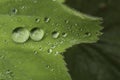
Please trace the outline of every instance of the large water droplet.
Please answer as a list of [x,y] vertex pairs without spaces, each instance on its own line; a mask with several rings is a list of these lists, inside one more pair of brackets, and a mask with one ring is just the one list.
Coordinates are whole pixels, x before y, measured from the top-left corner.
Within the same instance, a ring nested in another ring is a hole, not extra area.
[[59,32],[55,31],[53,32],[52,33],[52,37],[54,38],[58,38],[60,34]]
[[26,42],[29,38],[29,34],[30,34],[28,30],[22,27],[17,27],[19,28],[15,28],[12,33],[12,37],[13,41],[18,43],[22,43]]
[[43,29],[37,28],[33,28],[31,31],[30,35],[31,39],[35,41],[39,41],[43,39],[44,35],[45,34]]

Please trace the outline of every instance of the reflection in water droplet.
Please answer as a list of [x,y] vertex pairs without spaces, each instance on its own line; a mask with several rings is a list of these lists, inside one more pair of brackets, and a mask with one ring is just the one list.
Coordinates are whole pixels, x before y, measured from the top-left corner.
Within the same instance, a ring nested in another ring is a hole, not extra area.
[[35,28],[34,27],[31,31],[30,35],[31,39],[35,41],[39,41],[43,39],[44,35],[45,34],[43,29]]
[[60,33],[56,31],[55,31],[53,32],[52,33],[52,37],[54,38],[58,38]]
[[17,27],[19,28],[15,28],[12,33],[12,37],[13,41],[18,43],[22,43],[26,42],[29,38],[29,34],[30,34],[28,30],[22,27]]

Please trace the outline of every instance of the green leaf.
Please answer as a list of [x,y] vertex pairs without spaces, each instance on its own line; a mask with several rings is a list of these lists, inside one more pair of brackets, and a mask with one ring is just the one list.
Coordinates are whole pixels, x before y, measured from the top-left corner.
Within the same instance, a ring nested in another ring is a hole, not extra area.
[[99,32],[102,28],[100,25],[100,21],[101,19],[85,15],[69,8],[60,2],[64,2],[60,0],[59,1],[51,0],[17,0],[19,1],[13,0],[1,0],[0,3],[0,79],[3,80],[56,80],[71,80],[71,78],[67,71],[66,67],[66,63],[64,62],[63,57],[60,53],[64,52],[67,48],[71,47],[74,45],[82,43],[92,43],[97,41],[99,36],[101,35],[101,32]]
[[[120,32],[120,20],[119,22],[120,16],[119,17],[120,11],[119,9],[120,5],[119,6],[120,1],[118,0],[114,1],[116,0],[91,0],[88,4],[88,0],[71,0],[71,3],[70,1],[67,3],[73,7],[84,12],[92,15],[97,16],[103,17],[104,22],[103,26],[105,26],[105,27],[103,31],[104,33],[99,42],[95,44],[81,44],[70,49],[66,52],[65,57],[66,61],[67,61],[71,76],[72,76],[73,80],[120,80],[120,36],[119,38]],[[73,6],[72,2],[76,2],[75,3]],[[80,5],[81,4],[83,5]]]

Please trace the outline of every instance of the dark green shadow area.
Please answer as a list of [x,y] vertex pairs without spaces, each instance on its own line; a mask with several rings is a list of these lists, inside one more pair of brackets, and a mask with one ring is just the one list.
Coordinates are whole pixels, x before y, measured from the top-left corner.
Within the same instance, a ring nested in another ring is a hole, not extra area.
[[77,10],[90,15],[101,17],[103,17],[103,27],[104,25],[103,35],[97,43],[93,44],[82,44],[75,46],[72,48],[67,50],[67,52],[63,55],[65,55],[65,59],[68,65],[69,71],[73,79],[74,80],[120,80],[120,36],[119,38],[120,32],[120,14],[120,0],[67,0],[66,4],[71,7],[77,9]]

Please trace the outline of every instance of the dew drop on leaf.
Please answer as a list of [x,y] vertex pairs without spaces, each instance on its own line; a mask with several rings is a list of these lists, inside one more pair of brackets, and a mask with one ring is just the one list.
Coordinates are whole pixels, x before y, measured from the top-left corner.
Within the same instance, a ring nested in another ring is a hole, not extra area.
[[46,17],[45,16],[44,20],[46,23],[50,22],[50,18]]
[[91,36],[91,33],[90,32],[86,32],[85,35],[86,36]]
[[34,51],[34,55],[37,55],[39,53],[36,51]]
[[17,14],[18,10],[15,8],[12,9],[12,14]]
[[65,20],[65,23],[68,24],[70,22],[67,20]]
[[53,32],[52,33],[52,37],[54,38],[58,38],[60,34],[59,32],[55,31]]
[[52,49],[48,49],[48,52],[49,54],[52,53]]
[[37,22],[40,22],[40,20],[41,19],[37,18],[36,17],[35,22],[39,23]]
[[51,69],[52,73],[54,70],[55,69]]
[[63,38],[64,37],[67,37],[68,34],[66,33],[62,33]]
[[22,43],[26,42],[29,38],[29,34],[30,34],[28,30],[22,27],[17,27],[19,28],[15,28],[12,33],[12,38],[14,42],[18,43]]
[[39,41],[43,39],[44,35],[45,34],[43,29],[37,28],[33,28],[30,33],[30,38],[35,41]]

